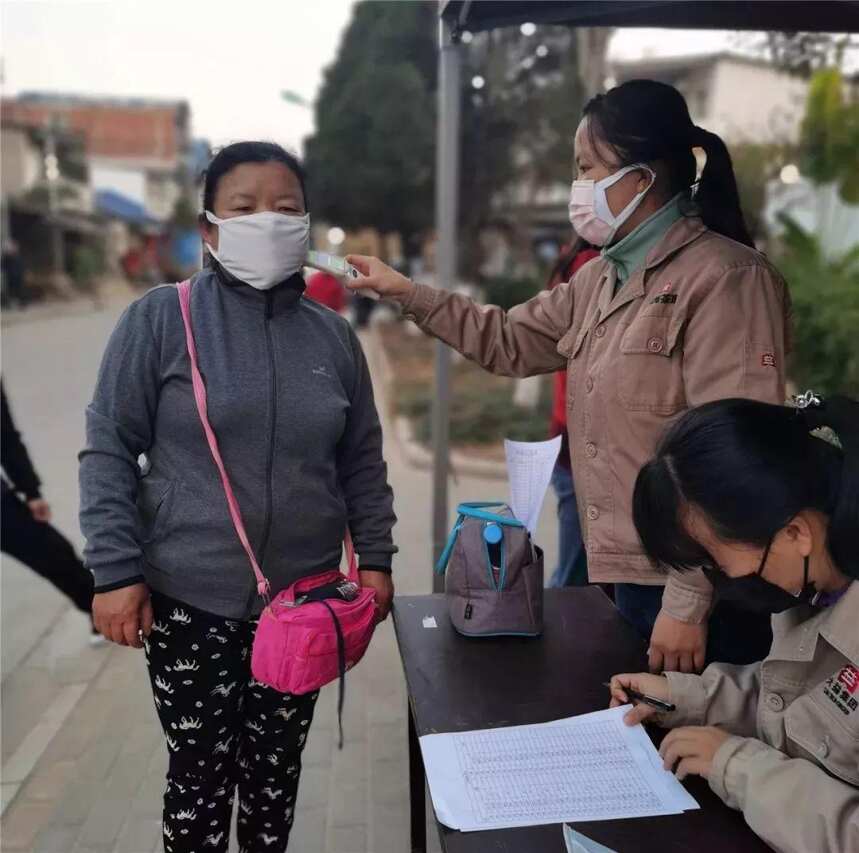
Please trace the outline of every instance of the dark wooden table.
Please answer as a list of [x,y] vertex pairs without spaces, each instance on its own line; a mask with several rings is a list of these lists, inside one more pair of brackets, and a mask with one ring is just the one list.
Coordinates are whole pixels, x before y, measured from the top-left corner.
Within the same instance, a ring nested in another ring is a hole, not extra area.
[[[501,638],[473,639],[457,634],[450,623],[443,595],[396,597],[394,622],[408,687],[409,711],[410,793],[412,852],[421,853],[426,849],[425,774],[418,738],[426,734],[544,722],[607,708],[609,692],[601,685],[615,673],[646,670],[645,645],[598,587],[545,591],[545,634],[539,639]],[[582,834],[622,853],[678,853],[682,851],[748,853],[769,850],[745,824],[741,814],[725,806],[699,777],[692,777],[684,783],[702,808],[679,815],[573,824]],[[502,850],[511,853],[563,853],[565,848],[560,824],[461,834],[436,822],[445,853],[485,853]],[[438,628],[423,628],[423,618],[435,616]]]

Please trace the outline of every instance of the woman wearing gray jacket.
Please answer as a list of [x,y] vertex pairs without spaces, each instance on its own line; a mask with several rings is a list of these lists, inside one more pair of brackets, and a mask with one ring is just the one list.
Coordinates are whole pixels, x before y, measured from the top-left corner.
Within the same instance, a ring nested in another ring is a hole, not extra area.
[[[238,840],[245,853],[285,851],[292,822],[303,748],[317,695],[283,695],[251,679],[249,653],[262,603],[232,520],[196,409],[177,288],[163,285],[130,305],[110,339],[87,418],[87,444],[81,455],[82,528],[87,538],[86,561],[95,578],[94,620],[104,635],[118,644],[145,647],[155,702],[171,753],[164,807],[164,840],[167,853],[206,849],[226,852],[235,790],[239,792]],[[208,412],[255,554],[275,594],[298,579],[338,565],[347,524],[360,559],[361,585],[374,588],[381,619],[390,608],[393,511],[382,447],[382,435],[367,365],[357,338],[343,318],[303,297],[302,269],[308,245],[309,224],[302,166],[278,145],[245,141],[220,150],[206,173],[201,229],[213,262],[193,279],[191,310],[200,366],[208,391]]]

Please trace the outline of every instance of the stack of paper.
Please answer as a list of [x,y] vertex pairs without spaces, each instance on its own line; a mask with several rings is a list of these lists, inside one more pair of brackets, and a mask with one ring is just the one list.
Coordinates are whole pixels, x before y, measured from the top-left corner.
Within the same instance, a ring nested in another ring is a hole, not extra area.
[[534,535],[551,477],[562,443],[561,435],[550,440],[539,442],[524,442],[504,440],[511,497],[510,505],[515,517],[522,522],[530,533]]
[[621,720],[629,705],[543,724],[423,736],[420,741],[432,799],[438,819],[450,828],[470,831],[533,825],[676,814],[699,806],[671,773],[663,769],[661,758],[641,725],[629,727]]

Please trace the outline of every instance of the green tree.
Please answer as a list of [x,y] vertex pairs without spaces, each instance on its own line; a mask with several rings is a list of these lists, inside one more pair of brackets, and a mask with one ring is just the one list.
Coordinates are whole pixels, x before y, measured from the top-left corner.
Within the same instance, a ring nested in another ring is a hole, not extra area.
[[[464,275],[475,279],[481,262],[479,232],[498,218],[509,220],[509,212],[521,209],[534,199],[537,190],[558,182],[568,183],[572,176],[572,141],[580,116],[584,93],[578,72],[575,30],[565,27],[540,26],[533,36],[525,37],[514,27],[476,35],[465,54],[461,182],[461,265]],[[476,77],[483,81],[481,89],[472,88]],[[509,224],[516,230],[515,217]]]
[[836,183],[841,197],[846,203],[859,204],[859,101],[845,99],[845,83],[842,73],[836,67],[820,71],[813,76],[810,83],[805,115],[802,123],[800,146],[802,172],[818,185]]
[[784,216],[783,250],[778,265],[790,286],[795,315],[795,337],[791,370],[792,377],[803,387],[810,387],[822,393],[845,393],[859,397],[859,251],[859,245],[840,258],[827,259],[822,251],[819,239],[805,231],[788,217]]
[[389,3],[391,2],[358,2],[334,63],[326,70],[316,107],[316,134],[305,144],[312,208],[324,218],[346,228],[373,227],[382,233],[399,233],[407,254],[413,254],[417,236],[433,222],[434,198],[435,99],[436,59],[434,37],[436,22],[434,6],[427,2]]
[[[434,183],[437,78],[437,8],[429,2],[365,2],[358,3],[334,63],[326,70],[316,109],[317,131],[306,146],[312,208],[324,218],[347,228],[371,226],[383,233],[399,232],[408,255],[414,253],[417,237],[434,224]],[[504,196],[511,187],[527,192],[552,181],[571,179],[571,142],[579,116],[583,95],[576,66],[575,31],[562,27],[541,27],[529,38],[513,28],[475,35],[463,48],[460,192],[460,266],[464,277],[476,278],[481,261],[479,234],[510,201]],[[482,89],[472,85],[476,77],[484,82]]]
[[809,78],[816,72],[823,69],[842,66],[847,57],[855,57],[859,48],[859,39],[848,33],[799,32],[770,31],[762,33],[747,33],[739,34],[734,38],[737,47],[765,57],[781,70]]
[[[793,376],[799,381],[825,393],[840,392],[859,395],[859,245],[838,258],[825,253],[819,235],[808,233],[789,217],[783,216],[782,253],[778,264],[789,284],[794,301],[796,337],[792,368]],[[818,71],[811,80],[800,140],[801,170],[817,188],[821,206],[817,232],[823,234],[838,226],[831,216],[833,206],[827,203],[833,185],[846,203],[858,204],[859,199],[859,104],[845,99],[842,74],[834,68]]]

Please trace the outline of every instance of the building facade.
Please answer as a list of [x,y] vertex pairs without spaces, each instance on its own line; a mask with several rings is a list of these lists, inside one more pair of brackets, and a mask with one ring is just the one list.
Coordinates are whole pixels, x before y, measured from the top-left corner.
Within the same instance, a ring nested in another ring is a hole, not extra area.
[[82,138],[89,166],[91,187],[96,191],[105,190],[117,192],[143,206],[150,217],[163,222],[169,218],[177,201],[189,184],[185,166],[190,146],[190,114],[188,104],[183,101],[72,96],[46,93],[25,93],[13,99],[4,99],[1,106],[3,124],[36,127],[55,126]]

